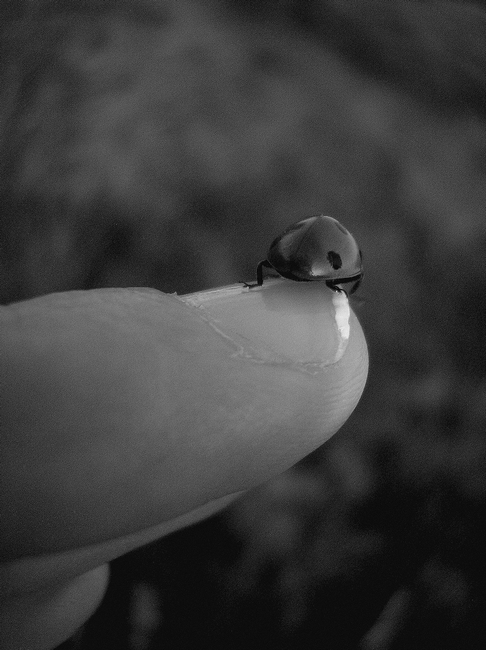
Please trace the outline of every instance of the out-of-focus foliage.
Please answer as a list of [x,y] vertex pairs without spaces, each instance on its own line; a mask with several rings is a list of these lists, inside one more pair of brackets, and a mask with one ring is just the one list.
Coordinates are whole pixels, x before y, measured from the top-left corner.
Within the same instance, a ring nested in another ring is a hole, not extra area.
[[368,337],[371,356],[370,383],[355,414],[335,439],[290,471],[251,494],[224,515],[115,562],[113,583],[103,606],[76,642],[82,650],[180,648],[270,649],[385,650],[477,648],[485,645],[485,586],[486,414],[486,11],[481,3],[358,0],[163,2],[157,0],[64,2],[26,1],[0,2],[0,300],[6,302],[57,290],[141,284],[179,293],[250,278],[272,238],[289,222],[321,211],[339,218],[357,237],[364,252],[366,276],[355,307]]

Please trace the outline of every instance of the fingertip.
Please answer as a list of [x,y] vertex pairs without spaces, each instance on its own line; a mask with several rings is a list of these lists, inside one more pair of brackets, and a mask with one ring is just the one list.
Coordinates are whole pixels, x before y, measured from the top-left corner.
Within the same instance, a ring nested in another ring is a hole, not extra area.
[[240,286],[177,297],[151,290],[121,289],[55,294],[12,306],[9,326],[4,328],[3,345],[6,394],[4,416],[3,489],[0,498],[4,515],[2,549],[6,557],[59,550],[124,535],[168,521],[213,500],[252,487],[287,468],[325,442],[351,414],[363,391],[367,372],[367,350],[363,332],[346,299],[319,283],[296,283],[282,280],[253,291]]
[[226,345],[232,358],[242,362],[241,367],[258,366],[273,370],[273,378],[289,377],[295,373],[314,378],[314,382],[322,391],[338,394],[343,407],[353,409],[360,397],[365,385],[368,371],[368,352],[365,338],[358,319],[351,309],[347,295],[343,292],[332,291],[322,283],[315,282],[301,283],[278,280],[268,280],[262,287],[248,288],[243,285],[234,285],[186,295],[178,298],[192,308],[199,319],[203,320]]
[[[365,338],[358,320],[350,308],[346,294],[332,291],[322,283],[302,283],[276,280],[265,282],[262,287],[248,288],[243,285],[234,285],[179,297],[207,327],[225,348],[226,363],[230,361],[240,380],[240,399],[235,401],[234,410],[238,413],[241,401],[255,405],[243,422],[254,434],[261,453],[263,472],[269,473],[273,462],[276,471],[284,469],[315,449],[335,433],[350,415],[361,397],[366,381],[368,369],[368,352]],[[278,441],[268,432],[277,427]],[[257,480],[256,461],[253,478]]]

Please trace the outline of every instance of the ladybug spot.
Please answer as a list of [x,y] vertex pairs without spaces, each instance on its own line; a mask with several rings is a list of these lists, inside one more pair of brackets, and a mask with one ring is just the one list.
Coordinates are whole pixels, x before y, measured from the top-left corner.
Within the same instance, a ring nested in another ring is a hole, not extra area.
[[334,270],[339,270],[342,266],[342,261],[341,256],[337,253],[333,251],[329,251],[327,254],[327,258],[330,264]]

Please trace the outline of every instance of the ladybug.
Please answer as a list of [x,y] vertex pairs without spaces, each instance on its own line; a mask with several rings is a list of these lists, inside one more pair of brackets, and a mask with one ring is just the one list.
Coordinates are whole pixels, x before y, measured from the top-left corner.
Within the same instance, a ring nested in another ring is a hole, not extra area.
[[255,284],[246,284],[250,288],[263,285],[263,268],[271,268],[285,278],[296,281],[324,281],[328,287],[334,291],[347,293],[338,284],[353,283],[349,293],[356,291],[363,277],[362,254],[354,237],[340,222],[329,216],[319,215],[306,218],[290,225],[271,243],[266,259],[260,262],[257,267],[257,280]]

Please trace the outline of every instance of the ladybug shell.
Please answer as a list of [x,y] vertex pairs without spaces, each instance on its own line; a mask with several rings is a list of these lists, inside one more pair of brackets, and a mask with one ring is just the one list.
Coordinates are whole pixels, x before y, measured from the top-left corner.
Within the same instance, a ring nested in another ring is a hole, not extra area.
[[268,251],[267,260],[278,273],[286,278],[298,281],[308,281],[331,280],[335,281],[352,279],[362,274],[362,256],[356,241],[349,231],[345,228],[335,219],[328,216],[321,215],[309,217],[291,225],[273,241]]

